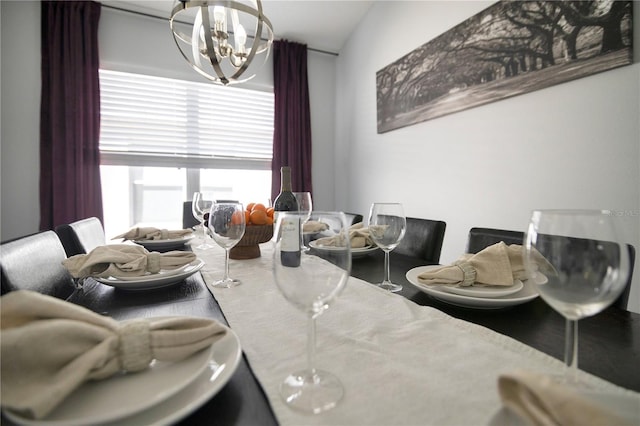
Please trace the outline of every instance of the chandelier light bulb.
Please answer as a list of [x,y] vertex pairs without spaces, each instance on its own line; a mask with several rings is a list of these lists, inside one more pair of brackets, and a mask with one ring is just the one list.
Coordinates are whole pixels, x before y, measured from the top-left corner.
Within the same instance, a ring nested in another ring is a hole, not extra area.
[[238,54],[244,54],[245,52],[245,45],[247,37],[246,31],[245,31],[244,27],[240,24],[239,24],[236,29],[235,37],[236,45],[236,50]]
[[225,32],[227,31],[226,20],[226,11],[225,7],[221,6],[215,6],[213,14],[214,15],[215,27],[216,31],[220,31]]

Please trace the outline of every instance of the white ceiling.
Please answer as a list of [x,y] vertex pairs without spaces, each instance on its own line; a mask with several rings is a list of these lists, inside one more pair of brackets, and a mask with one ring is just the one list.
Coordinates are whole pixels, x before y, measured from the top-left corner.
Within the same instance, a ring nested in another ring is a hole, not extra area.
[[[310,48],[334,53],[338,53],[352,32],[373,4],[373,0],[262,0],[264,13],[271,20],[274,29],[275,39],[285,39],[306,44]],[[148,14],[169,19],[171,10],[176,2],[172,0],[101,0],[104,5]]]

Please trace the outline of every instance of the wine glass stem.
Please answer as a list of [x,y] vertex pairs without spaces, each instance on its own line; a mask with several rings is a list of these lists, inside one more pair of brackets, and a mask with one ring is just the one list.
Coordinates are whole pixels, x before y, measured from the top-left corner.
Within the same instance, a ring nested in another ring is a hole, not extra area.
[[311,376],[315,376],[315,360],[316,338],[316,316],[312,314],[309,316],[308,327],[307,355],[308,370]]
[[569,383],[577,383],[578,357],[578,320],[566,319],[565,344],[565,355],[566,373],[567,371],[566,378]]
[[202,231],[203,237],[202,235],[203,240],[203,244],[206,243],[206,230],[205,221],[203,218],[201,222],[202,226]]
[[227,248],[225,248],[225,268],[223,280],[225,280],[225,281],[229,279],[229,249]]
[[384,277],[383,282],[391,282],[390,277],[390,256],[389,251],[385,250],[384,253],[385,253],[384,268]]
[[[305,237],[303,232],[300,233],[301,244],[301,248],[306,251],[310,250],[309,249],[306,245]],[[302,229],[304,229],[304,225],[307,223],[308,219],[301,221],[301,225]]]

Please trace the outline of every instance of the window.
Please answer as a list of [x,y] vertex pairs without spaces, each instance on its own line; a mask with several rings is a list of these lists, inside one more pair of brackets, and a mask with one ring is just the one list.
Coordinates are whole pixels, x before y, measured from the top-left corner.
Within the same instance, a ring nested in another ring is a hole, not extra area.
[[237,199],[243,202],[258,201],[267,202],[270,196],[273,125],[273,93],[120,72],[100,70],[101,96],[101,127],[100,142],[105,222],[105,231],[109,237],[138,224],[174,228],[182,226],[182,204],[196,191],[203,192],[212,199]]

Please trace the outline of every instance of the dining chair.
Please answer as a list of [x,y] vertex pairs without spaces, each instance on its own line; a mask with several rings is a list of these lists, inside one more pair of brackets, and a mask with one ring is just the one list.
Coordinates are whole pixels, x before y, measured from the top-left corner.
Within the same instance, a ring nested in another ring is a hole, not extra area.
[[[472,227],[469,232],[466,252],[474,254],[492,245],[503,241],[508,245],[515,244],[522,245],[524,241],[524,232],[491,228]],[[627,310],[628,302],[630,294],[632,279],[635,261],[635,248],[631,244],[627,244],[629,255],[629,260],[630,268],[629,275],[626,286],[623,292],[613,304],[620,309]]]
[[470,253],[475,254],[487,247],[503,241],[508,245],[515,244],[522,245],[524,238],[524,232],[491,228],[474,227],[470,229],[467,242],[466,253]]
[[344,212],[345,216],[350,227],[351,226],[357,223],[361,223],[363,220],[363,215],[359,214]]
[[406,231],[403,238],[393,252],[422,259],[435,264],[439,263],[446,227],[446,223],[443,221],[432,220],[419,218],[407,217]]
[[183,229],[193,228],[194,227],[200,225],[200,223],[194,216],[192,210],[192,201],[183,201],[183,208],[182,225]]
[[95,217],[91,217],[68,224],[59,225],[55,229],[68,257],[79,254],[85,254],[90,252],[95,248],[106,244],[106,236],[101,221]]
[[72,276],[61,263],[66,257],[65,250],[57,234],[53,231],[44,231],[39,233],[4,242],[0,246],[1,293],[5,294],[11,291],[22,290],[29,290],[64,299],[70,296],[75,288]]

